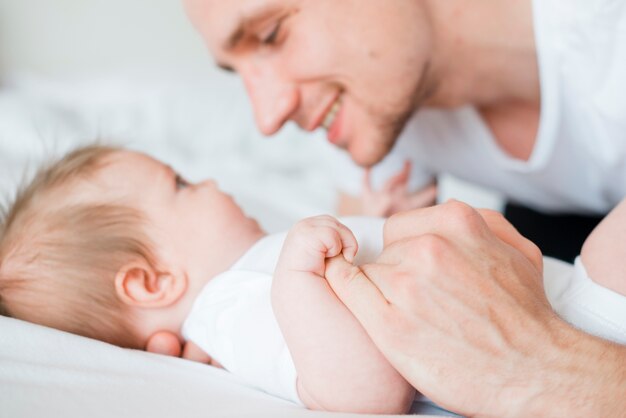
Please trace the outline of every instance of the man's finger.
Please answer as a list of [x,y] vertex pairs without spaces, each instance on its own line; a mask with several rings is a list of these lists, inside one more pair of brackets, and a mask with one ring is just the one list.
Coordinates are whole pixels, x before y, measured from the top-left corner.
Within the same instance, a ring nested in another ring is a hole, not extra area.
[[460,242],[478,236],[486,237],[491,233],[501,240],[519,251],[533,263],[538,270],[542,272],[542,255],[537,246],[524,237],[498,212],[485,209],[476,210],[465,204],[457,201],[450,201],[441,205],[413,210],[397,214],[389,218],[385,224],[384,235],[384,244],[386,248],[393,243],[412,238],[425,235],[435,235],[450,241]]
[[336,295],[361,323],[366,330],[384,327],[385,318],[389,309],[389,303],[381,291],[369,277],[360,268],[349,263],[341,255],[326,260],[326,279]]
[[394,242],[422,235],[430,234],[439,235],[448,239],[463,240],[468,237],[483,233],[488,229],[486,223],[475,209],[462,202],[452,200],[443,204],[399,213],[392,216],[386,221],[384,228],[384,243],[385,247]]

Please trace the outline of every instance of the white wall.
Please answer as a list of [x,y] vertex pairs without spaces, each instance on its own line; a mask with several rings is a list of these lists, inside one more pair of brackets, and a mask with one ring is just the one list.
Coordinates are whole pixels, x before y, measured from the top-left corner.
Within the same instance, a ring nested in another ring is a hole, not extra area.
[[39,75],[61,77],[140,71],[161,75],[167,72],[190,74],[199,74],[214,71],[211,60],[201,40],[187,20],[180,0],[0,0],[0,68],[5,73],[28,73]]

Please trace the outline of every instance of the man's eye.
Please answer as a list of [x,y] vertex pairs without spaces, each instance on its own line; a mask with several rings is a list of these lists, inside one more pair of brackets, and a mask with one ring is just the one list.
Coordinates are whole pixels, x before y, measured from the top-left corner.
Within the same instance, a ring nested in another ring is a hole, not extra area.
[[186,188],[191,184],[179,175],[176,175],[175,181],[177,190],[180,190]]
[[260,36],[260,42],[265,45],[271,45],[275,44],[280,33],[280,31],[282,24],[282,20],[279,20],[268,32]]

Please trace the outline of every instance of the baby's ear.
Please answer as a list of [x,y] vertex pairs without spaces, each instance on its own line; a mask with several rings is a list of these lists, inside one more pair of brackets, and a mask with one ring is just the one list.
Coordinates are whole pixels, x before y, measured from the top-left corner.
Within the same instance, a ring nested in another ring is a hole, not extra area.
[[140,260],[125,264],[117,273],[115,279],[115,287],[117,295],[126,305],[145,308],[163,308],[172,305],[180,299],[186,291],[187,285],[187,280],[185,274],[177,274],[158,272],[146,261]]

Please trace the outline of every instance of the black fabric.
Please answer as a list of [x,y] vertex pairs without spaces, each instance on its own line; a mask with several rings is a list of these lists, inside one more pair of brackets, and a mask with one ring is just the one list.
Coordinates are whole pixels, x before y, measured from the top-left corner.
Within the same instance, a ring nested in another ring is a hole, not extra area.
[[604,216],[592,216],[569,214],[547,214],[539,212],[524,206],[508,202],[505,207],[504,215],[517,229],[521,234],[535,243],[541,250],[544,256],[548,256],[572,263],[580,252],[582,245],[587,237]]

